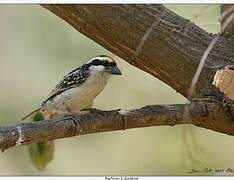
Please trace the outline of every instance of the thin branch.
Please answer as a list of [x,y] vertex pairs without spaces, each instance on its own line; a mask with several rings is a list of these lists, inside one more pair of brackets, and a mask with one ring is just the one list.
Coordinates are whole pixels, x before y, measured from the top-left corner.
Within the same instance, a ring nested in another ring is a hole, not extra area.
[[146,106],[142,108],[129,111],[120,110],[102,111],[94,109],[90,113],[80,116],[75,119],[68,117],[57,120],[50,120],[38,121],[30,123],[21,123],[7,127],[0,127],[0,149],[4,150],[13,146],[18,145],[28,144],[45,141],[64,138],[86,134],[103,132],[134,128],[157,126],[172,126],[187,123],[183,121],[184,108],[187,107],[190,114],[193,125],[209,129],[230,135],[234,135],[234,124],[232,121],[232,116],[229,111],[224,109],[222,104],[210,102],[196,102],[185,105],[180,104],[176,105],[156,105]]
[[[221,5],[221,14],[219,18],[219,22],[220,21],[222,26],[221,27],[221,32],[222,30],[222,29],[226,28],[225,33],[229,34],[234,35],[234,21],[232,20],[234,15],[233,16],[234,12],[234,5],[229,4],[223,5],[225,4]],[[227,25],[227,29],[226,27]]]

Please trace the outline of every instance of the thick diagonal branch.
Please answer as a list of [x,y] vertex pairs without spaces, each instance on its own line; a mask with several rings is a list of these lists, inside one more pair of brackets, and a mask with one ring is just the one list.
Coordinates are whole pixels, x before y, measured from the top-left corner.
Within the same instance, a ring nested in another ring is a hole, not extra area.
[[[121,57],[133,65],[157,77],[185,96],[187,96],[188,90],[195,71],[202,55],[211,40],[213,36],[198,27],[189,21],[175,14],[161,5],[52,5],[42,5],[68,22],[79,31],[92,39],[115,54]],[[92,133],[153,126],[172,126],[186,123],[190,123],[196,126],[209,129],[230,135],[234,135],[233,110],[233,106],[226,106],[226,109],[221,103],[211,103],[198,102],[187,105],[153,105],[130,111],[121,111],[117,110],[109,111],[93,111],[89,114],[80,116],[78,121],[71,118],[56,120],[27,123],[23,123],[7,127],[0,127],[0,149],[6,149],[17,144],[28,144]],[[203,97],[207,94],[211,94],[220,95],[212,85],[213,77],[217,69],[221,68],[228,64],[231,64],[234,58],[234,42],[232,37],[225,35],[225,37],[220,37],[207,59],[201,75],[196,87],[194,97]],[[185,108],[189,110],[191,121],[186,121],[183,120]]]
[[[230,4],[225,4],[221,5],[221,15],[219,21],[221,22],[221,26],[223,26],[224,25],[226,20],[230,17],[233,16],[234,10],[234,5]],[[232,35],[234,35],[234,22],[232,18],[230,22],[227,23],[229,23],[225,31],[225,33]]]
[[191,122],[196,126],[213,130],[219,132],[231,135],[234,135],[234,124],[232,121],[232,116],[229,108],[225,109],[222,104],[214,103],[195,102],[188,105],[156,105],[146,106],[142,108],[129,111],[119,110],[104,111],[96,110],[91,111],[89,114],[79,116],[78,121],[68,117],[57,120],[50,120],[38,121],[30,123],[22,123],[7,127],[0,127],[0,149],[4,150],[15,145],[28,144],[69,137],[86,134],[127,129],[154,126],[172,126],[187,123],[183,121],[184,109],[187,106],[191,117]]
[[[149,5],[42,5],[58,16],[62,18],[80,32],[120,57],[127,61],[131,64],[147,72],[163,81],[183,95],[187,96],[188,90],[199,62],[205,50],[210,42],[213,38],[213,36],[189,21],[177,15],[161,5]],[[214,75],[217,70],[234,61],[234,39],[231,37],[220,37],[208,57],[197,84],[193,97],[203,97],[209,95],[219,96],[218,91],[211,85],[213,80]]]

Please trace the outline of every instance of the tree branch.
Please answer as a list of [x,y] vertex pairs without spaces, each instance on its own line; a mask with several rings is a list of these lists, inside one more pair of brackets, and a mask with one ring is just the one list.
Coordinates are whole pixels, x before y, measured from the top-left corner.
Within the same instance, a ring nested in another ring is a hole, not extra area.
[[[186,97],[193,77],[201,57],[213,37],[214,36],[201,29],[189,21],[177,15],[163,6],[147,4],[148,5],[42,5],[46,8],[69,23],[77,30],[112,52],[125,60],[131,64],[147,72],[163,81],[180,93]],[[233,61],[234,57],[234,39],[231,37],[220,37],[218,41],[212,50],[207,59],[196,87],[193,97],[215,96],[222,97],[218,91],[211,85],[216,70],[222,68]]]
[[[119,56],[133,65],[147,72],[160,79],[179,92],[183,95],[187,97],[188,90],[198,64],[203,53],[214,36],[206,32],[190,22],[172,12],[161,5],[51,5],[43,5],[43,6],[62,18],[78,30],[115,54]],[[29,123],[22,123],[7,127],[0,127],[0,149],[6,149],[17,144],[27,144],[93,133],[143,127],[177,125],[191,122],[194,125],[230,135],[234,135],[233,112],[233,106],[231,105],[224,107],[221,103],[207,102],[194,102],[187,105],[153,105],[130,111],[121,111],[117,110],[107,111],[101,111],[97,110],[85,115],[79,116],[79,120],[75,120],[71,118],[65,118],[58,120],[44,121]],[[199,80],[196,86],[194,97],[203,97],[208,94],[218,96],[221,94],[211,85],[216,70],[232,63],[234,56],[234,42],[232,37],[225,35],[225,37],[220,37],[218,41],[208,57]],[[187,106],[189,113],[190,121],[184,121],[184,110]]]
[[[228,4],[225,4],[221,5],[221,17],[220,22],[221,20],[221,26],[223,26],[225,21],[227,20],[227,18],[231,16],[234,12],[234,5]],[[232,35],[234,35],[234,21],[232,20],[227,27],[225,31],[225,33]]]
[[118,130],[154,126],[171,126],[183,124],[189,122],[184,122],[183,117],[184,113],[184,109],[186,106],[189,110],[191,121],[195,126],[206,128],[219,132],[231,135],[234,135],[234,124],[229,109],[234,107],[231,106],[225,109],[222,104],[207,102],[195,102],[187,105],[157,105],[146,106],[142,108],[129,111],[120,110],[102,111],[95,109],[89,113],[84,115],[78,116],[76,120],[69,117],[57,120],[50,120],[38,121],[30,123],[22,123],[7,127],[0,127],[0,149],[4,150],[10,147],[17,145],[28,144],[69,137],[87,134]]

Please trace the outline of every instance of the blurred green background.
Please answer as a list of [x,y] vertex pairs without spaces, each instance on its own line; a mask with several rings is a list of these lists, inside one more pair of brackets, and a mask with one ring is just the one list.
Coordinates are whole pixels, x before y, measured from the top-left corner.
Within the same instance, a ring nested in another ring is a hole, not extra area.
[[[96,55],[107,54],[115,58],[123,73],[123,77],[113,77],[104,90],[95,100],[94,107],[101,109],[114,109],[118,108],[129,109],[138,108],[148,104],[166,104],[185,103],[186,101],[181,95],[164,83],[134,67],[84,36],[62,20],[47,10],[38,5],[0,5],[0,85],[0,122],[2,126],[20,122],[21,117],[39,105],[61,78],[67,73]],[[24,146],[11,148],[0,154],[0,175],[167,175],[188,174],[188,168],[183,168],[183,148],[185,144],[183,140],[183,125],[174,127],[153,127],[86,135],[72,138],[57,140],[55,158],[49,165],[46,172],[40,172],[35,169],[29,159],[28,146]],[[204,129],[193,127],[194,134],[202,151],[198,151],[196,146],[194,152],[200,161],[193,166],[189,160],[185,160],[189,168],[193,167],[197,169],[210,168],[222,169],[227,167],[231,168],[234,164],[234,138],[229,136]],[[187,19],[191,20],[207,31],[215,33],[219,31],[218,18],[220,9],[220,5],[165,5],[170,9]]]

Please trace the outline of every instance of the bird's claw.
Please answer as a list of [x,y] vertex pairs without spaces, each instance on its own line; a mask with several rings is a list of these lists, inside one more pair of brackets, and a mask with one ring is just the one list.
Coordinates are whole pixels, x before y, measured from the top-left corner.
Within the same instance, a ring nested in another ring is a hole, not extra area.
[[74,123],[75,124],[75,128],[76,130],[74,134],[76,135],[77,130],[78,132],[82,132],[83,131],[82,120],[78,117],[77,117],[75,113],[71,113],[69,114],[65,114],[64,117],[67,118],[71,119]]
[[89,112],[96,111],[98,109],[92,108],[85,108],[80,111],[88,111]]

